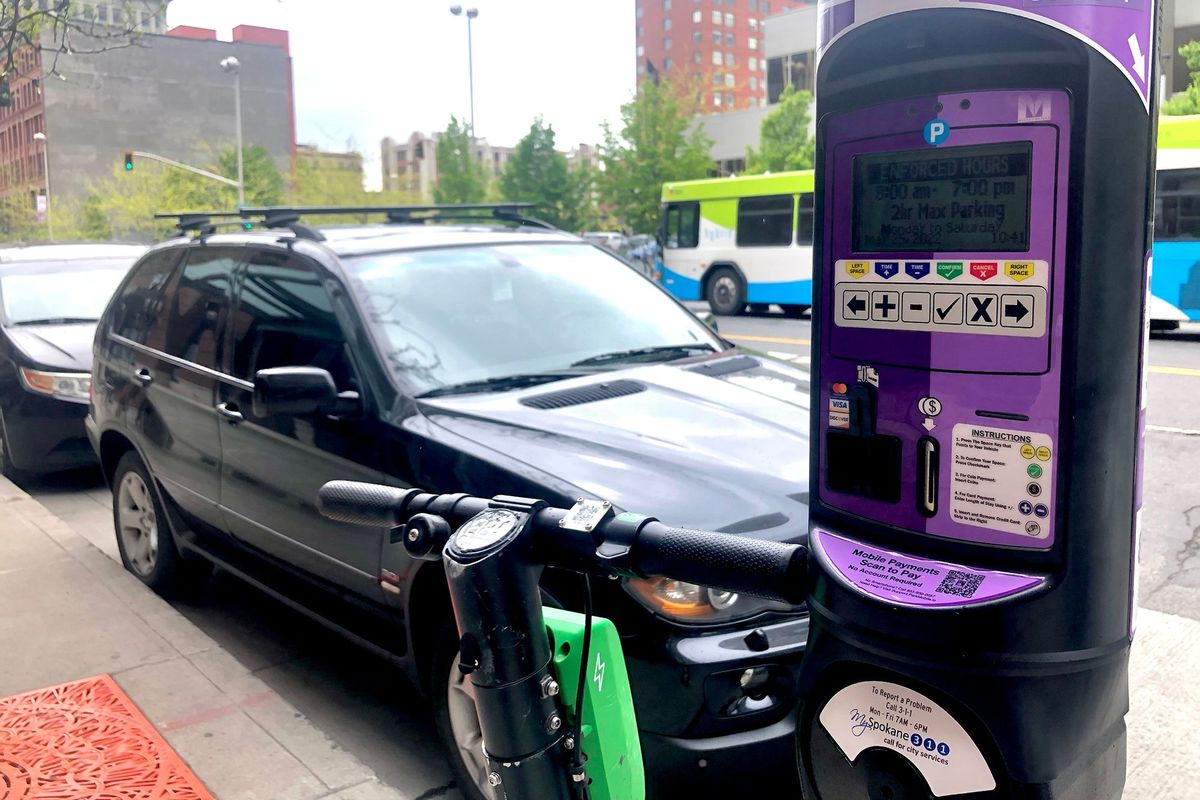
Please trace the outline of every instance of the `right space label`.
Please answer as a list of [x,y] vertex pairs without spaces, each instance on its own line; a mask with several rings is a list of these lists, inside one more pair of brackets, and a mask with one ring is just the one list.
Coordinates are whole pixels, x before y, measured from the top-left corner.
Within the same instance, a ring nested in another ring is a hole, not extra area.
[[1048,539],[1051,534],[1052,506],[1053,440],[1048,434],[959,423],[954,426],[951,471],[951,518],[957,522],[1038,540]]

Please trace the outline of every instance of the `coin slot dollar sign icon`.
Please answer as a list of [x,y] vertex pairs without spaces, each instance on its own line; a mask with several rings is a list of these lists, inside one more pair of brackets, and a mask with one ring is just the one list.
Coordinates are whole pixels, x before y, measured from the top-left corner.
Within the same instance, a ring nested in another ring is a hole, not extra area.
[[918,403],[918,408],[921,413],[928,417],[935,417],[939,415],[942,409],[941,401],[934,397],[922,397]]

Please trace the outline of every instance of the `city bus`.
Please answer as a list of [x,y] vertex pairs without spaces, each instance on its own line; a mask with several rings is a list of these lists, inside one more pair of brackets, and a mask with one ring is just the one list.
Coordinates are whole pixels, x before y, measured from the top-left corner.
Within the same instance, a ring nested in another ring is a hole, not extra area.
[[662,246],[662,285],[680,300],[706,300],[715,314],[725,315],[738,314],[747,309],[766,310],[775,303],[791,316],[799,316],[812,305],[813,171],[804,171],[667,183],[663,185],[660,239]]
[[1200,320],[1200,116],[1160,117],[1159,127],[1155,214],[1150,317],[1153,326],[1160,329],[1175,328],[1182,319]]

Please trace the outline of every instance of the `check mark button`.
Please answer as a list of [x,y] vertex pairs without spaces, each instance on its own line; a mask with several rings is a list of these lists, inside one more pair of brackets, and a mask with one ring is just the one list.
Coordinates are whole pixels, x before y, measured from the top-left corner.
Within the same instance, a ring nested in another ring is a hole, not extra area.
[[934,322],[938,324],[951,325],[962,325],[964,317],[963,310],[963,294],[951,292],[936,292],[934,296],[933,308],[934,312]]

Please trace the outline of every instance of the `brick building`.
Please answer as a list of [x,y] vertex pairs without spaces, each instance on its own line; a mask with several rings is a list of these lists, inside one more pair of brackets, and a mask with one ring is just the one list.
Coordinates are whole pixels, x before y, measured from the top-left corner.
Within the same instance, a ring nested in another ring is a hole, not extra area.
[[705,111],[716,112],[760,106],[766,104],[766,81],[765,18],[783,10],[815,4],[813,0],[635,0],[637,80],[641,81],[656,74],[697,81],[702,84],[702,104]]

